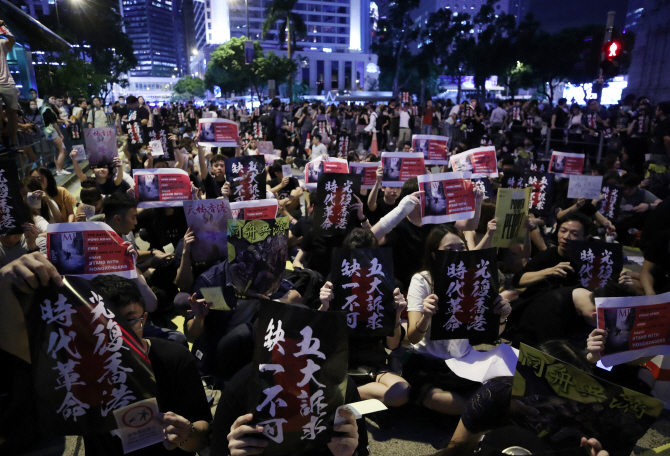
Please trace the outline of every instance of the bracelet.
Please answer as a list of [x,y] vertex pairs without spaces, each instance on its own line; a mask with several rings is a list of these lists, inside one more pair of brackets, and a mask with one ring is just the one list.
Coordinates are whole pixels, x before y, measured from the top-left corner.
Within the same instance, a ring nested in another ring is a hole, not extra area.
[[189,423],[191,430],[188,437],[177,446],[181,447],[187,442],[190,440],[195,430],[193,423],[190,420]]
[[418,321],[415,325],[415,329],[421,333],[425,334],[428,330],[427,328],[425,331],[420,330],[418,327]]
[[507,324],[508,322],[508,318],[505,319],[505,320],[499,323],[499,326],[502,326]]

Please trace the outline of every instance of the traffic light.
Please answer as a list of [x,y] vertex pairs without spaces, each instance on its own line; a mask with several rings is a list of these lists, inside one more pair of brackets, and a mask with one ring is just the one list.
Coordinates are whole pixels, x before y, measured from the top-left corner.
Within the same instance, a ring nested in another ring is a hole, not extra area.
[[603,45],[604,60],[602,61],[600,66],[603,71],[603,78],[608,79],[619,75],[620,71],[620,59],[623,51],[621,43],[617,41],[609,41]]

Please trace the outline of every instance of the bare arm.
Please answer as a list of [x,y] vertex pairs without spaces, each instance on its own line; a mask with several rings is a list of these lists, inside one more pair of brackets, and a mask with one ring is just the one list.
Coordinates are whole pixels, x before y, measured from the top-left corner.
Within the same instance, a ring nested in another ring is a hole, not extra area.
[[300,249],[299,249],[297,254],[293,262],[293,266],[295,267],[304,268],[302,262],[305,256],[304,250]]
[[138,277],[132,280],[138,287],[144,299],[145,303],[145,310],[150,313],[155,311],[157,308],[157,298],[151,289],[148,285],[142,273],[138,269],[137,273]]
[[375,183],[368,196],[368,207],[370,211],[374,212],[377,208],[377,203],[378,193],[380,189],[383,173],[383,166],[380,165],[376,171],[376,179]]
[[198,157],[199,171],[202,178],[204,180],[206,176],[209,171],[207,167],[207,164],[204,151],[204,147],[198,144]]
[[645,294],[648,296],[652,296],[656,294],[654,290],[654,278],[651,272],[655,264],[645,259],[643,262],[642,268],[640,274],[640,281],[644,290]]
[[70,154],[70,158],[72,159],[73,166],[75,173],[81,182],[88,180],[87,176],[84,174],[77,160],[76,161],[77,152],[73,150]]
[[116,167],[117,171],[114,181],[115,186],[120,186],[123,181],[123,167],[120,158],[116,157],[115,157],[113,161],[114,166]]

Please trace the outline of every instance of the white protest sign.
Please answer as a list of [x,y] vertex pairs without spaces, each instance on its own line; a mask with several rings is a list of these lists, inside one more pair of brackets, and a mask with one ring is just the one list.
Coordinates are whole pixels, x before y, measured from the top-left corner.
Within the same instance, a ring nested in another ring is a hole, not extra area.
[[160,140],[153,140],[149,142],[149,147],[152,156],[163,156],[164,154],[162,144]]
[[282,173],[283,177],[291,177],[292,175],[291,169],[291,165],[282,165]]
[[206,302],[210,302],[213,304],[211,308],[213,310],[218,310],[229,311],[231,310],[225,301],[221,287],[207,287],[200,290]]
[[381,401],[374,399],[362,401],[343,405],[337,408],[335,416],[334,425],[344,424],[345,420],[339,413],[340,409],[344,409],[352,412],[357,420],[361,418],[364,415],[380,411],[388,410],[387,408]]
[[163,428],[157,418],[159,414],[156,398],[151,398],[114,410],[114,416],[119,430],[112,432],[121,437],[124,454],[158,443],[163,442]]
[[601,195],[602,180],[603,176],[579,175],[569,175],[568,198],[576,198],[599,199]]

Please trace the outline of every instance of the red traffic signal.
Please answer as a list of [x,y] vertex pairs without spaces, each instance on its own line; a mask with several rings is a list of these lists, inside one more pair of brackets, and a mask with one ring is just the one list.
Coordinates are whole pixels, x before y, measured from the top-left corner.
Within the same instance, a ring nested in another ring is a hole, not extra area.
[[610,60],[619,57],[622,50],[621,44],[615,41],[611,41],[606,43],[603,47],[603,51],[605,54],[605,58]]

